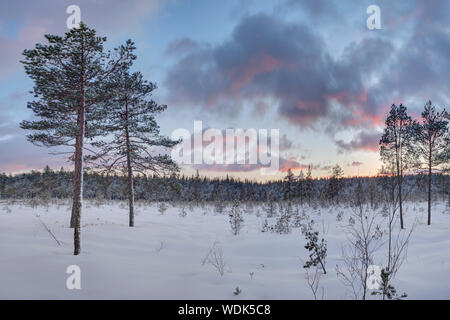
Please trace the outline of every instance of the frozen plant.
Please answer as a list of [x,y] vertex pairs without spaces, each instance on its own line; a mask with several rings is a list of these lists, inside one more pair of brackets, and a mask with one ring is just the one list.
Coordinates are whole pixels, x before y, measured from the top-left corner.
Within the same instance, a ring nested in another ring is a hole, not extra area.
[[280,234],[288,234],[291,232],[290,223],[291,218],[292,214],[292,206],[290,202],[288,202],[285,209],[281,209],[281,214],[279,218],[278,218],[274,227],[273,226],[273,231]]
[[223,255],[223,251],[219,241],[215,241],[213,245],[210,249],[208,253],[205,257],[202,263],[202,265],[209,264],[213,266],[216,269],[220,276],[223,276],[227,267]]
[[[320,282],[322,275],[322,274],[319,267],[315,267],[313,272],[311,273],[307,268],[306,275],[305,279],[306,278],[308,285],[312,292],[315,300],[318,300],[318,291]],[[319,297],[323,300],[325,295],[324,293],[324,289],[325,288],[321,287],[321,297]]]
[[241,213],[239,202],[236,199],[233,203],[230,213],[229,212],[230,222],[231,228],[233,235],[238,235],[242,227],[243,222],[244,220]]
[[299,208],[297,205],[295,212],[294,210],[292,226],[294,228],[301,228],[303,221],[303,217],[304,216],[300,215]]
[[380,295],[383,297],[383,301],[386,297],[390,300],[394,299],[395,300],[400,300],[407,297],[407,293],[404,293],[399,296],[397,292],[397,289],[391,284],[390,283],[391,273],[393,273],[386,268],[382,268],[381,273],[380,277],[381,277],[380,285],[379,289],[372,292],[371,294],[374,295]]
[[184,205],[183,205],[180,207],[179,216],[184,218],[185,216],[186,218],[187,212],[186,214],[186,209]]
[[375,252],[382,246],[382,233],[380,227],[377,222],[379,211],[371,209],[370,205],[364,205],[362,200],[363,192],[361,185],[359,184],[356,192],[351,214],[348,225],[343,228],[348,236],[348,243],[342,247],[341,259],[344,267],[336,266],[337,275],[344,285],[351,289],[354,298],[365,300],[367,295],[368,288],[367,283],[369,266],[373,265]]
[[272,230],[272,228],[273,227],[269,226],[268,220],[266,219],[265,219],[262,227],[261,232],[267,232]]
[[159,252],[164,249],[165,245],[164,241],[160,241],[159,245],[156,249],[157,252]]
[[338,213],[336,217],[336,220],[337,222],[341,222],[343,217],[344,213],[345,212],[342,211],[338,212]]
[[225,202],[221,199],[217,199],[214,203],[214,211],[219,214],[222,214],[226,206]]
[[167,209],[168,208],[166,204],[164,203],[166,202],[161,202],[159,203],[158,204],[158,210],[161,216],[162,215],[163,215]]

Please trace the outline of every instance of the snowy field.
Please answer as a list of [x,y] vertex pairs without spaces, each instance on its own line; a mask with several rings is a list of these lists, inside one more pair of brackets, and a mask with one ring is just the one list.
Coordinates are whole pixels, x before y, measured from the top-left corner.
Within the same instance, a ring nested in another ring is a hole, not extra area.
[[[126,203],[112,203],[99,206],[86,201],[82,217],[82,255],[73,257],[73,230],[68,228],[70,213],[69,202],[36,207],[3,201],[0,205],[0,299],[312,299],[313,295],[307,283],[302,261],[307,259],[308,253],[304,246],[306,242],[299,228],[295,228],[287,235],[261,231],[265,218],[265,211],[257,206],[244,212],[244,225],[239,235],[235,236],[231,233],[227,207],[223,214],[217,214],[212,207],[185,209],[186,216],[180,216],[181,208],[169,206],[162,215],[156,207],[137,203],[136,227],[129,229]],[[406,226],[418,222],[410,241],[407,258],[397,275],[394,284],[400,292],[406,292],[409,299],[450,299],[450,214],[444,203],[434,203],[432,227],[426,226],[426,203],[405,203]],[[328,241],[327,270],[320,283],[325,299],[351,299],[349,291],[337,277],[335,267],[340,262],[341,247],[346,241],[346,234],[341,226],[348,220],[349,208],[311,208],[305,205],[304,210],[314,221],[318,231]],[[215,267],[204,260],[216,241],[222,252],[226,266],[222,277]],[[81,267],[81,290],[67,290],[66,285],[66,267],[76,264]],[[47,225],[61,244],[57,244],[41,222]],[[232,294],[237,285],[243,291],[238,295]],[[384,260],[383,248],[376,256]],[[339,212],[343,212],[342,220],[337,219]]]

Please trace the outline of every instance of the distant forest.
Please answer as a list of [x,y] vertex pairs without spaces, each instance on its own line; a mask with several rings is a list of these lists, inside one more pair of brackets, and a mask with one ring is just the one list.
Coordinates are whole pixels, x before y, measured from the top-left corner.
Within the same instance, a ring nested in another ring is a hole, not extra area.
[[[358,185],[363,186],[366,202],[376,202],[379,193],[382,193],[392,178],[387,176],[367,177],[346,177],[312,178],[295,176],[290,171],[284,179],[262,183],[230,177],[222,178],[212,178],[202,177],[198,174],[190,176],[179,175],[163,176],[134,176],[136,200],[158,201],[186,201],[190,202],[229,201],[235,200],[260,202],[290,200],[303,203],[329,203],[344,202],[352,197]],[[73,171],[60,170],[54,171],[47,166],[44,170],[14,175],[0,174],[0,195],[2,199],[70,199],[73,195]],[[118,200],[127,200],[126,191],[127,185],[126,176],[116,173],[108,175],[97,172],[87,172],[85,176],[83,191],[84,198],[89,199]],[[407,200],[426,200],[427,179],[425,175],[407,175],[404,182],[407,187]],[[450,201],[450,176],[443,174],[434,174],[432,186],[434,199],[442,199]]]

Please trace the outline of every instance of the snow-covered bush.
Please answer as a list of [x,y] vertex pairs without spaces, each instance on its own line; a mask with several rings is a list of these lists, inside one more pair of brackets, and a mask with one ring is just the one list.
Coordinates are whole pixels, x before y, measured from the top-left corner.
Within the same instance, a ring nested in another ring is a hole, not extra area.
[[230,219],[230,223],[232,232],[234,235],[238,235],[243,225],[244,220],[242,216],[239,202],[236,199],[233,203],[232,207],[229,214]]

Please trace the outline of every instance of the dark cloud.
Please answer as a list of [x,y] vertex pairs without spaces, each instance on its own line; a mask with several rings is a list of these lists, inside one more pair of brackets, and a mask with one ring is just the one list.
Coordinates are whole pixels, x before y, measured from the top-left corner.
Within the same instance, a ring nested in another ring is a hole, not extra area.
[[412,30],[400,45],[393,53],[393,57],[387,68],[380,74],[379,81],[370,88],[368,96],[368,102],[372,109],[383,107],[387,108],[393,103],[410,102],[406,104],[410,110],[422,108],[426,100],[431,99],[439,104],[449,100],[450,84],[448,80],[448,70],[450,70],[450,32],[449,28],[450,10],[450,2],[443,0],[433,0],[431,1],[416,1],[414,6],[406,11],[404,7],[398,10],[402,13],[394,15],[392,11],[385,9],[391,16],[386,27],[391,35],[396,30]]
[[335,142],[338,147],[338,152],[341,153],[347,152],[358,151],[362,150],[365,151],[378,152],[379,142],[382,133],[374,132],[361,131],[355,138],[349,142],[345,142],[342,140],[335,140]]
[[[302,128],[312,127],[323,132],[325,128],[321,126],[321,120],[331,120],[327,132],[331,135],[348,128],[373,129],[383,125],[385,114],[391,104],[412,101],[420,108],[428,98],[441,104],[449,99],[450,85],[448,74],[450,67],[450,34],[448,26],[449,2],[444,0],[436,0],[431,2],[417,1],[415,6],[382,1],[382,12],[388,12],[387,21],[397,18],[405,23],[391,28],[387,22],[384,31],[374,32],[362,29],[363,36],[348,45],[340,55],[331,55],[319,33],[310,26],[284,19],[278,13],[247,15],[241,19],[227,40],[217,46],[203,45],[181,58],[170,68],[165,82],[173,106],[196,106],[222,115],[233,114],[243,101],[251,101],[259,107],[266,97],[276,102],[278,114],[289,122]],[[341,150],[375,150],[375,139],[373,134],[364,133],[349,143],[336,141]],[[322,1],[303,1],[299,4],[288,1],[287,6],[300,5],[311,15],[326,15],[336,11],[336,6]],[[262,105],[257,112],[267,112],[267,105]],[[339,114],[333,114],[334,105],[339,105]]]
[[385,60],[389,59],[393,48],[388,42],[380,39],[367,39],[359,43],[353,43],[345,51],[341,59],[336,61],[328,54],[322,39],[306,25],[287,22],[273,15],[258,14],[244,17],[232,33],[231,39],[216,47],[204,46],[181,58],[169,71],[165,83],[170,93],[169,99],[176,105],[195,105],[214,112],[223,112],[223,101],[257,100],[261,98],[269,97],[279,103],[278,114],[292,123],[301,126],[311,126],[319,120],[328,116],[331,103],[338,102],[350,111],[352,121],[343,118],[342,125],[347,125],[352,122],[359,125],[372,120],[370,116],[376,114],[373,106],[366,107],[369,91],[365,83]]

